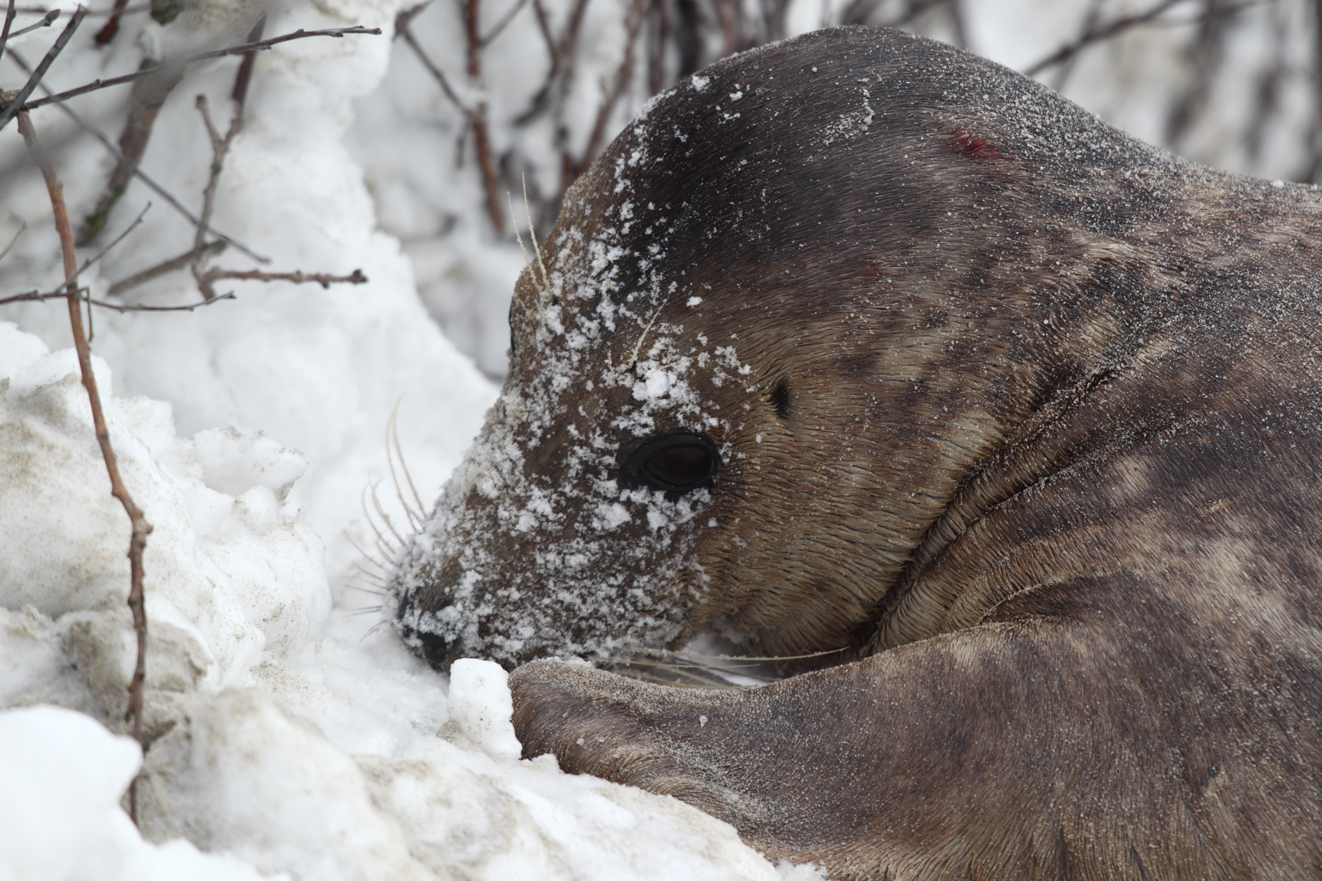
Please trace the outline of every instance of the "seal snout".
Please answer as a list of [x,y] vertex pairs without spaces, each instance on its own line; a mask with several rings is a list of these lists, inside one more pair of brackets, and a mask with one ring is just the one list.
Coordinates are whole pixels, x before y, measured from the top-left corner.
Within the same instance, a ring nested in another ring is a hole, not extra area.
[[463,657],[464,649],[456,614],[453,585],[437,584],[400,592],[393,625],[405,643],[424,658],[433,669],[446,673],[455,659]]

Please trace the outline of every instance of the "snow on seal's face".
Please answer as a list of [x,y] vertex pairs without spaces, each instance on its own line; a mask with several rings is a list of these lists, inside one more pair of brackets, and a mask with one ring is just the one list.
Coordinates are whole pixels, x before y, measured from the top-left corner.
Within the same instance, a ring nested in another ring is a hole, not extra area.
[[745,413],[729,411],[714,392],[724,385],[738,397],[757,391],[734,346],[700,332],[702,298],[690,292],[692,284],[666,274],[667,210],[630,200],[631,172],[648,161],[645,139],[611,171],[617,200],[595,207],[578,186],[582,210],[562,222],[520,280],[511,309],[511,373],[473,448],[447,486],[440,504],[406,551],[391,585],[397,626],[408,642],[438,668],[461,656],[480,655],[510,665],[548,654],[608,655],[626,646],[666,646],[692,629],[684,611],[699,602],[709,581],[696,551],[703,535],[718,528],[710,490],[734,455],[726,439]]

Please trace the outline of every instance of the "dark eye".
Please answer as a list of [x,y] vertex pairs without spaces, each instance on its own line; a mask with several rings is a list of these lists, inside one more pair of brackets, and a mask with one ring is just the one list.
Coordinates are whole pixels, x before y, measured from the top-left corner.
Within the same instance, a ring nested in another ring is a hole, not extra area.
[[645,486],[671,493],[683,493],[710,486],[721,464],[720,455],[715,443],[705,434],[685,429],[676,429],[649,438],[626,452],[623,458],[621,470],[621,482],[628,487]]

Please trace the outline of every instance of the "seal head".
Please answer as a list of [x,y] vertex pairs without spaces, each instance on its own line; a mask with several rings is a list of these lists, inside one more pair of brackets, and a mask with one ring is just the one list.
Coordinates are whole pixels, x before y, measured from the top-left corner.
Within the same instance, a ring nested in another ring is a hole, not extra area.
[[952,48],[895,32],[859,28],[816,34],[725,60],[654,100],[569,191],[563,213],[519,281],[511,308],[511,368],[499,401],[433,514],[399,559],[390,589],[397,628],[435,666],[474,653],[512,666],[547,655],[609,655],[628,646],[672,646],[712,627],[762,655],[845,649],[839,659],[950,629],[941,599],[899,607],[931,555],[970,518],[1014,489],[1015,473],[951,516],[957,492],[1036,415],[1128,363],[1167,304],[1175,268],[1153,259],[1150,235],[1179,239],[1179,220],[1219,208],[1193,196],[1208,174],[1125,137],[1029,79]]

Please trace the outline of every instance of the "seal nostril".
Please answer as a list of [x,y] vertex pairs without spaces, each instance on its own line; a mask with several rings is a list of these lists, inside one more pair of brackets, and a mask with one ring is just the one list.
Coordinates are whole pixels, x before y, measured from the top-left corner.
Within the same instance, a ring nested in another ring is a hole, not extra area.
[[444,612],[450,605],[449,601],[437,608],[423,610],[418,607],[416,594],[409,594],[402,598],[396,612],[394,625],[402,640],[434,669],[440,672],[447,672],[452,661],[461,654],[462,648],[459,637],[452,627],[446,627]]
[[447,638],[441,634],[419,630],[405,639],[413,646],[432,668],[440,672],[447,672],[457,647],[456,641]]

